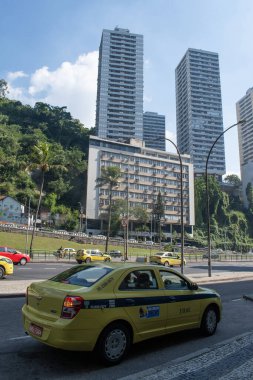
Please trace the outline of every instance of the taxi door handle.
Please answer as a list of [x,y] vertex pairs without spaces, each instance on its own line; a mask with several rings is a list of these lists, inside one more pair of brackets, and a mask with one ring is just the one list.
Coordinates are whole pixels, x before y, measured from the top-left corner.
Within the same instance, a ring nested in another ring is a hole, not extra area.
[[128,306],[134,306],[135,304],[135,300],[133,299],[126,299],[125,301]]

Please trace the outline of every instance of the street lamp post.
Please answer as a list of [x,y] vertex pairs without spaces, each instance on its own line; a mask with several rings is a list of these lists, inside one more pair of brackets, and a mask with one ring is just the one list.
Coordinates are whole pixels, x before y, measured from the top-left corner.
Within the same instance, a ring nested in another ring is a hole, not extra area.
[[83,207],[81,203],[82,202],[78,202],[78,203],[80,206],[79,222],[79,232],[82,232],[83,228],[83,222],[82,217],[83,219]]
[[232,125],[225,130],[221,133],[220,134],[213,143],[210,149],[206,160],[205,170],[205,174],[206,194],[206,198],[207,218],[207,230],[208,250],[208,275],[210,278],[212,274],[211,265],[211,249],[210,228],[210,207],[209,196],[208,175],[208,164],[211,153],[215,145],[220,138],[221,137],[229,130],[234,127],[238,125],[243,124],[247,121],[245,120],[240,120],[240,121]]
[[126,238],[125,251],[125,255],[124,259],[125,261],[128,260],[128,247],[129,231],[129,173],[128,171],[127,182],[127,204],[126,227]]
[[181,155],[179,150],[177,146],[173,141],[168,138],[165,138],[165,140],[170,141],[168,142],[172,143],[176,150],[179,158],[180,166],[180,191],[181,205],[180,209],[181,217],[181,272],[183,275],[184,271],[184,220],[183,201],[183,167]]

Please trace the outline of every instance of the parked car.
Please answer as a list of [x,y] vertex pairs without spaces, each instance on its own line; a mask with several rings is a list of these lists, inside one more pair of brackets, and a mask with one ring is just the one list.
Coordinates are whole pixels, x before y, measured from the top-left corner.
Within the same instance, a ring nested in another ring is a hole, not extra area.
[[13,264],[12,260],[6,257],[2,256],[0,256],[0,279],[4,278],[6,275],[10,275],[13,274]]
[[94,235],[93,237],[98,239],[105,240],[106,240],[106,236],[101,234],[97,235]]
[[145,244],[148,245],[153,245],[154,243],[154,242],[150,240],[146,240]]
[[135,244],[139,242],[135,239],[133,238],[132,238],[131,237],[128,241],[128,243],[132,243]]
[[30,262],[30,256],[26,254],[20,252],[15,249],[8,247],[0,246],[0,256],[9,257],[7,258],[11,259],[14,264],[26,265],[27,262]]
[[213,335],[221,318],[222,309],[220,296],[216,291],[200,287],[185,276],[171,269],[152,265],[134,264],[127,265],[123,264],[116,266],[110,263],[96,265],[87,265],[75,266],[57,275],[49,280],[32,283],[27,290],[27,299],[22,309],[24,329],[30,336],[44,344],[65,350],[84,351],[95,351],[97,357],[109,366],[119,363],[129,351],[132,344],[155,337],[188,329],[199,328],[204,335],[209,336]]
[[76,250],[73,248],[63,248],[63,255],[66,256],[74,256],[76,254]]
[[[168,267],[171,266],[171,267],[176,266],[181,266],[181,257],[175,253],[173,252],[160,252],[150,257],[150,263],[160,264]],[[186,264],[186,260],[184,258],[184,265]]]
[[104,261],[108,262],[111,261],[111,256],[107,254],[105,254],[98,250],[94,249],[95,250],[90,249],[86,250],[87,249],[80,249],[82,250],[78,250],[76,254],[76,260],[78,264],[84,263],[82,262],[89,263],[95,261]]
[[111,250],[109,253],[110,256],[113,257],[122,257],[122,254],[120,250]]

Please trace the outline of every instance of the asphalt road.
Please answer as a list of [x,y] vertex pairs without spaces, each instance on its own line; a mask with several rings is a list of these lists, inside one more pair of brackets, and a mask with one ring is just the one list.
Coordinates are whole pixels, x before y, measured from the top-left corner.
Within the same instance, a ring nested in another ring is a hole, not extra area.
[[[74,265],[78,265],[73,261],[72,263],[68,262],[64,263],[59,261],[54,263],[45,262],[41,263],[29,263],[24,266],[16,265],[14,267],[14,276],[8,277],[5,281],[19,280],[40,279],[46,279],[51,277],[69,268]],[[234,271],[234,272],[253,271],[253,263],[249,262],[214,262],[212,268],[212,273],[225,272],[229,272]],[[208,270],[207,261],[195,263],[188,263],[185,268],[184,275],[198,274],[203,274],[203,276],[208,276]],[[173,268],[180,271],[179,267]]]
[[[217,290],[222,295],[223,303],[223,318],[214,336],[204,339],[197,330],[165,336],[134,345],[129,356],[122,364],[112,368],[104,368],[97,363],[96,359],[91,353],[75,352],[67,352],[47,347],[25,335],[22,327],[21,308],[25,300],[24,298],[0,299],[0,377],[4,380],[12,380],[28,378],[37,380],[48,379],[67,379],[88,378],[92,380],[105,379],[117,379],[164,363],[168,364],[175,359],[215,345],[220,342],[252,330],[253,302],[246,301],[242,298],[243,294],[252,292],[252,281],[246,281],[217,284],[212,284],[211,287]],[[29,274],[29,269],[21,272]]]

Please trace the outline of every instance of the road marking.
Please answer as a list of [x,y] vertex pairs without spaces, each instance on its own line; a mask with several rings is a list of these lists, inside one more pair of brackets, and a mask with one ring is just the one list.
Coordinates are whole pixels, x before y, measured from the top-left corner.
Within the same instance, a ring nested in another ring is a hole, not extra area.
[[9,338],[9,340],[19,340],[28,338],[32,338],[28,335],[24,335],[26,336],[19,337]]
[[232,302],[242,301],[244,299],[241,298],[237,298],[239,299],[233,299]]

